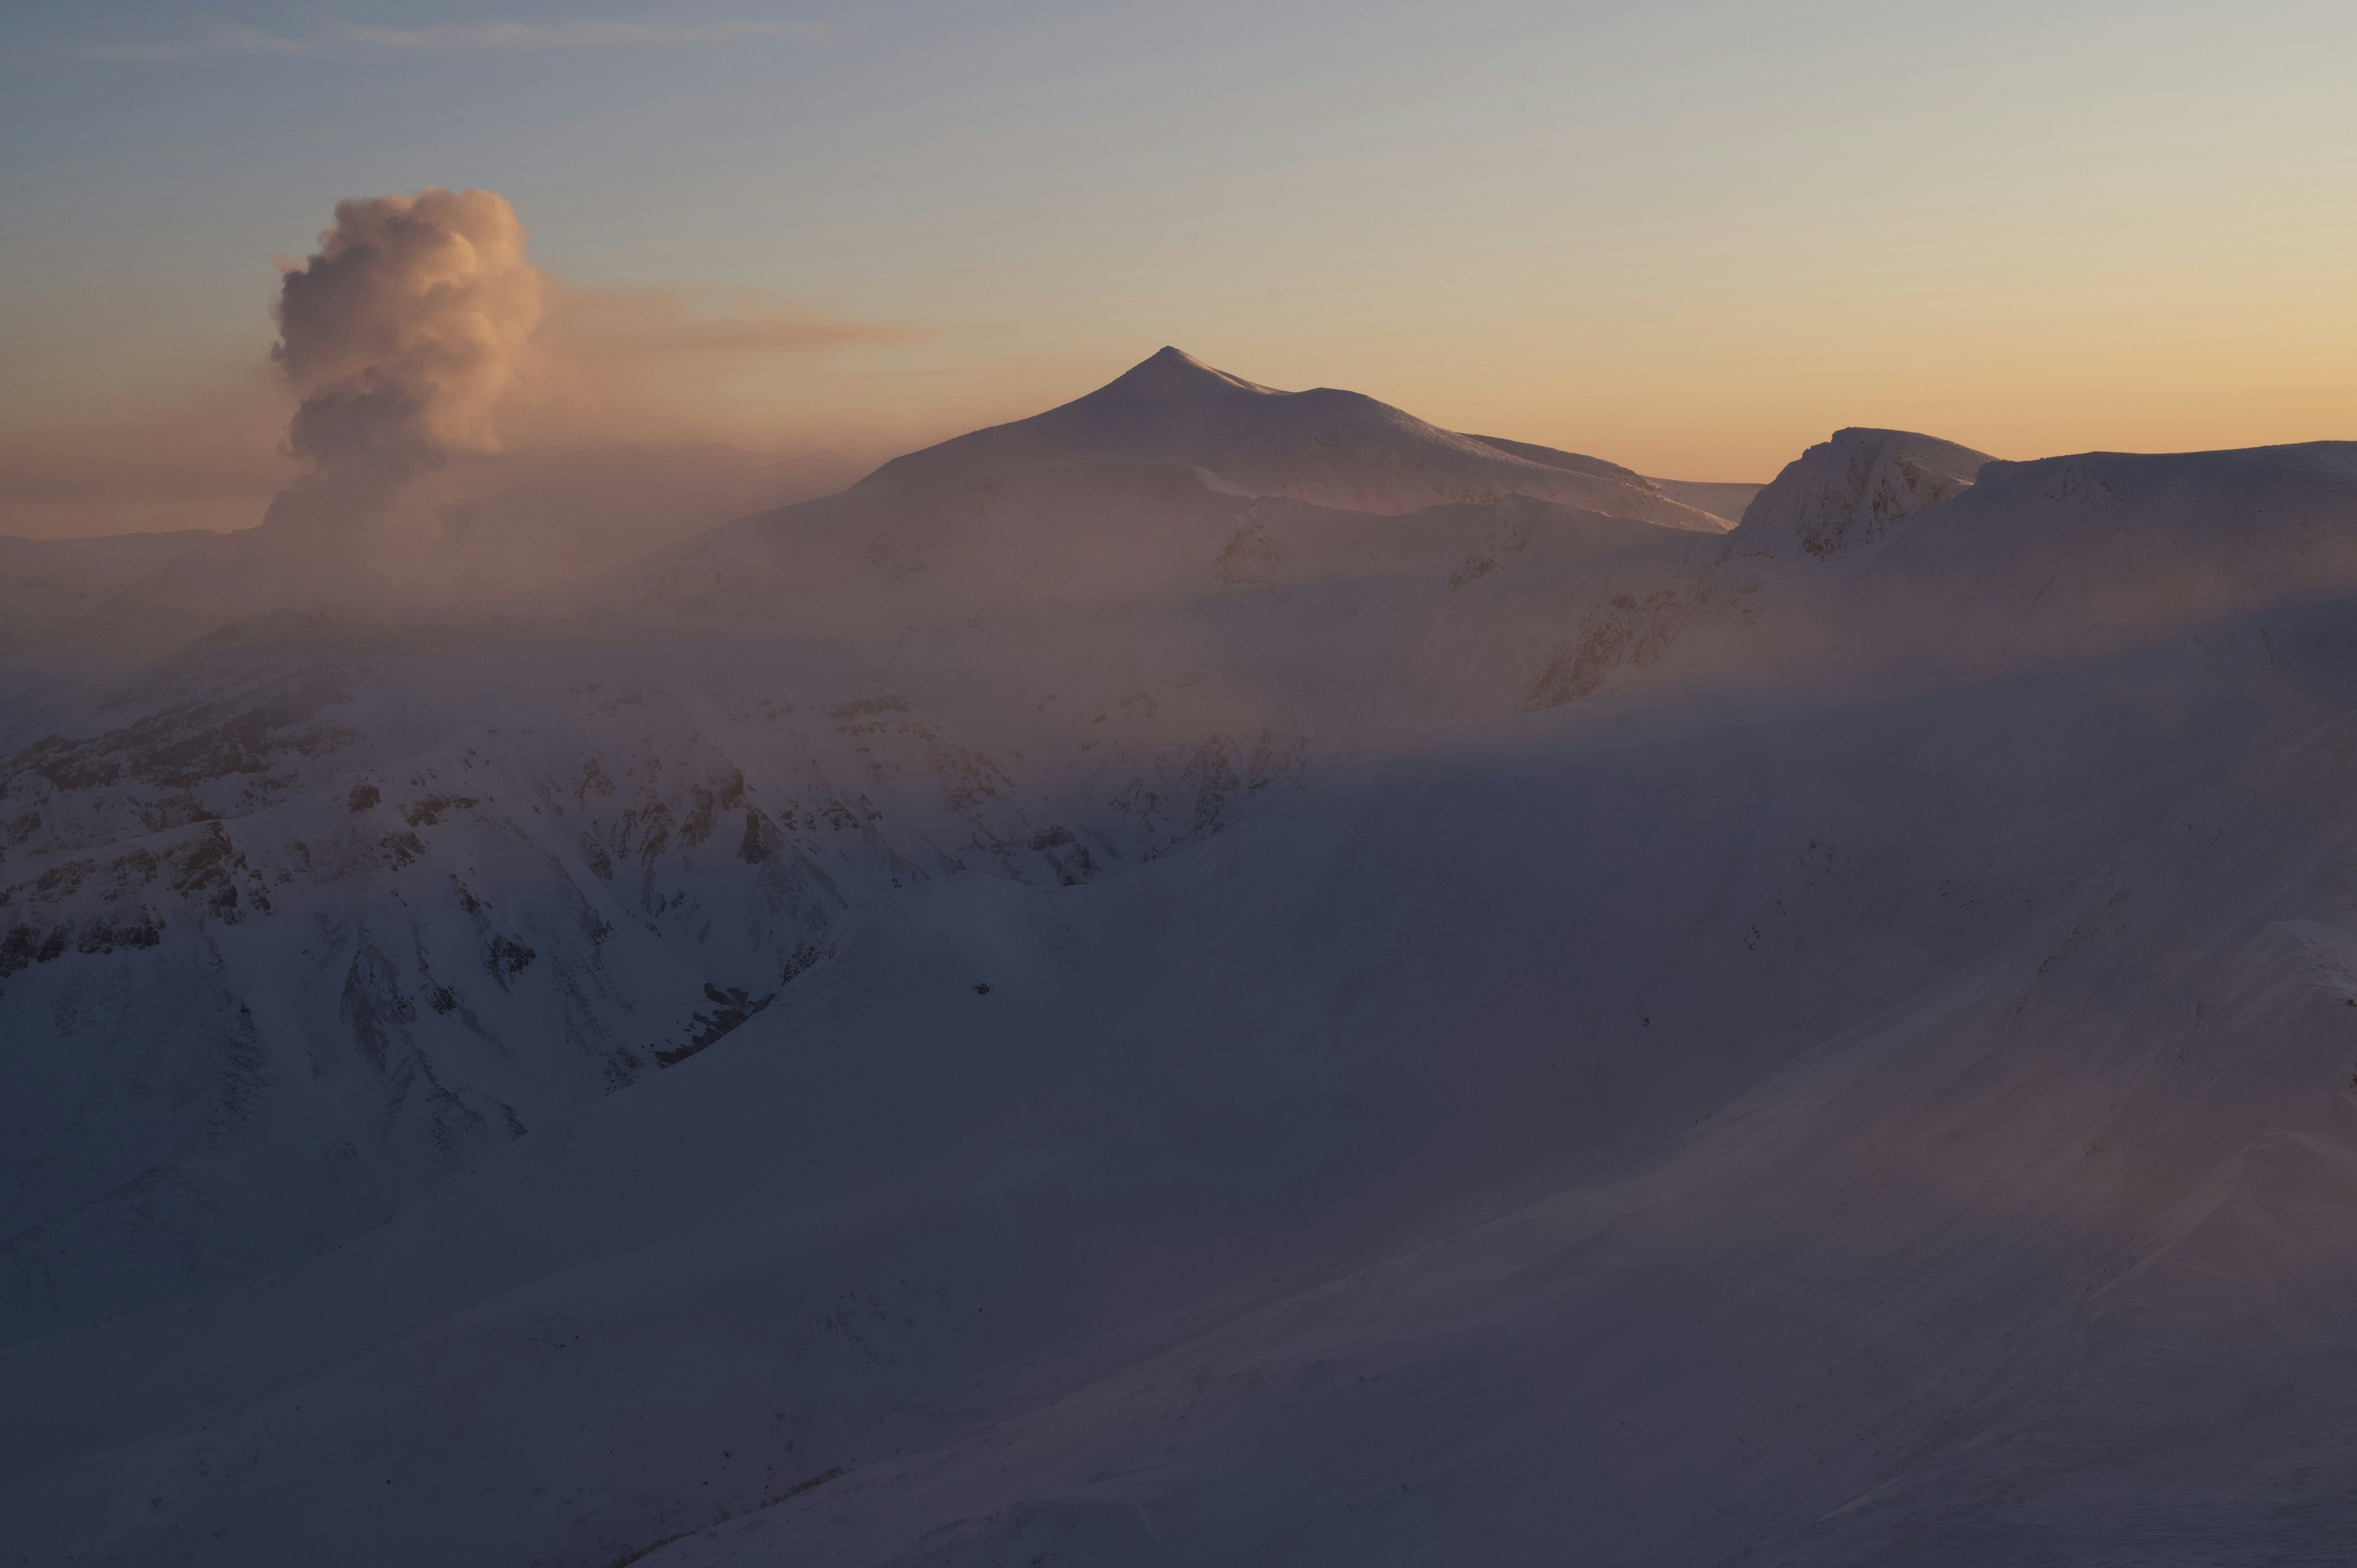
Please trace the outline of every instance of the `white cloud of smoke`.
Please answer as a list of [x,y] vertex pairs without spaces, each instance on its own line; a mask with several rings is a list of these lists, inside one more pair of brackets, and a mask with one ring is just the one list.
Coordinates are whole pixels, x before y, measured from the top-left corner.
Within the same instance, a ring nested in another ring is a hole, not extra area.
[[272,502],[269,522],[313,526],[362,521],[410,479],[447,464],[453,455],[497,449],[492,413],[522,375],[542,310],[543,275],[525,257],[525,232],[511,206],[493,191],[428,188],[416,194],[341,201],[316,254],[284,275],[274,311],[282,335],[271,356],[299,402],[288,429],[288,446],[312,470]]

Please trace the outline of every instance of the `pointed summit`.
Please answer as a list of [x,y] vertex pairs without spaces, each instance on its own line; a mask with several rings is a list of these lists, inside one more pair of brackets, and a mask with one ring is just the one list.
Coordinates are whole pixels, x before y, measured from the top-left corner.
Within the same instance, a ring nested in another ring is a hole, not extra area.
[[1098,403],[1147,403],[1167,404],[1247,396],[1281,396],[1285,394],[1218,370],[1172,346],[1167,346],[1110,382],[1069,406]]

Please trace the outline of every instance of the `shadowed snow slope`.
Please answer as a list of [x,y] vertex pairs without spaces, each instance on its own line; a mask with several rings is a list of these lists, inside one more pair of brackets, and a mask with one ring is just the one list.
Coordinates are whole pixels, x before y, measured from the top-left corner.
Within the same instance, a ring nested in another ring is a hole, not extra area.
[[1819,559],[1880,541],[1914,515],[1969,488],[1988,456],[1954,444],[1907,432],[1848,427],[1793,460],[1746,506],[1735,537],[1739,549],[1781,554],[1796,553]]
[[[2357,1521],[2357,446],[2000,463],[1878,542],[1817,559],[1521,490],[1407,504],[1380,463],[1357,497],[1269,482],[1299,446],[1221,435],[1230,397],[1288,421],[1294,401],[1160,355],[1085,444],[1006,427],[905,459],[849,491],[716,528],[573,593],[465,619],[320,609],[238,619],[89,692],[48,684],[39,648],[0,660],[9,757],[0,797],[0,1560],[33,1564],[1137,1565],[2271,1563],[2345,1563]],[[1886,479],[1941,444],[1895,436],[1874,447]]]

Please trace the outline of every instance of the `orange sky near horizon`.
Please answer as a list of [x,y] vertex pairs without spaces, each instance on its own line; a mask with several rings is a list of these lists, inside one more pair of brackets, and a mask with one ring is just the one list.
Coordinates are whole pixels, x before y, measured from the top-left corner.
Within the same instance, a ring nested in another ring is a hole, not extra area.
[[25,130],[0,165],[0,532],[239,525],[291,470],[279,447],[291,399],[269,373],[271,255],[302,256],[340,197],[478,184],[510,199],[573,306],[551,318],[598,368],[597,395],[511,413],[511,443],[716,440],[765,451],[838,450],[856,464],[1079,396],[1167,343],[1265,385],[1351,387],[1440,424],[1580,450],[1663,478],[1758,481],[1842,424],[1918,429],[2007,457],[2357,438],[2357,95],[2346,91],[2357,9],[2306,0],[2225,7],[2099,0],[1998,0],[1966,16],[1845,3],[1482,5],[1444,24],[1424,6],[1214,6],[1190,16],[1031,2],[984,22],[922,0],[869,7],[756,5],[674,46],[576,47],[557,21],[494,48],[421,1],[362,7],[411,28],[398,47],[258,10],[234,32],[194,32],[175,8],[132,0],[100,38],[61,7],[0,23],[0,88]]

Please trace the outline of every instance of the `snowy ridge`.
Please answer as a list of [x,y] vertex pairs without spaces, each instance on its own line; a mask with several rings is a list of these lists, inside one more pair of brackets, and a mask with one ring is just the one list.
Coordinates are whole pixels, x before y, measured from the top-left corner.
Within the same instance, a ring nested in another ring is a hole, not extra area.
[[1442,502],[1493,500],[1512,493],[1705,533],[1723,532],[1722,521],[1667,496],[1630,470],[1593,459],[1447,432],[1361,394],[1330,389],[1283,393],[1213,370],[1174,348],[1166,348],[1103,388],[1043,414],[966,435],[888,462],[861,482],[863,487],[905,489],[983,483],[1002,474],[1067,461],[1178,462],[1209,471],[1255,494],[1287,497],[1326,506],[1381,513],[1403,512]]
[[1850,428],[1811,448],[1789,465],[1744,510],[1736,535],[1740,549],[1780,554],[1796,553],[1817,560],[1878,542],[1918,513],[1970,488],[1988,456],[1936,438],[1899,431]]

